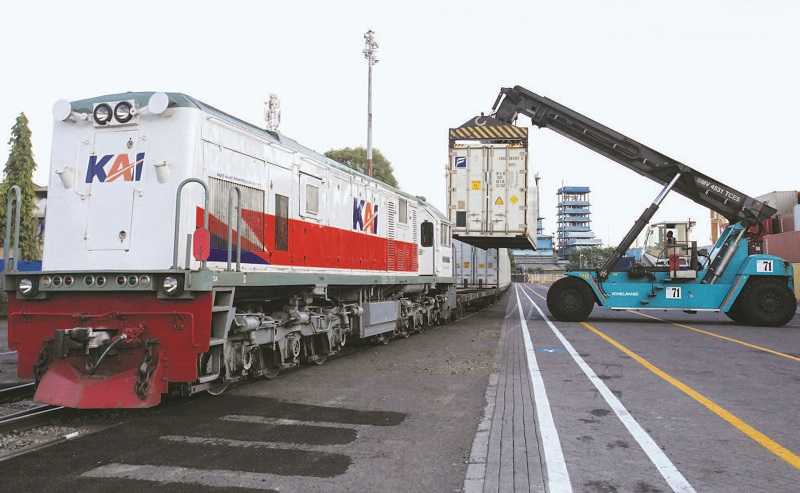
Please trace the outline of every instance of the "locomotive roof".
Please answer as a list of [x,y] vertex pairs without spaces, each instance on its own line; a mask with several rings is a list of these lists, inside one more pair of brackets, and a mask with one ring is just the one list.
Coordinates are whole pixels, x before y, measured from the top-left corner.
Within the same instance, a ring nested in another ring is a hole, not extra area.
[[[233,125],[242,126],[262,138],[301,153],[312,156],[323,163],[351,174],[376,182],[405,197],[414,200],[436,212],[441,219],[448,220],[444,214],[422,197],[416,196],[368,176],[360,172],[311,149],[278,132],[265,129],[231,115],[186,94],[173,92],[166,92],[169,99],[169,107],[186,107],[199,109]],[[102,102],[125,100],[134,100],[136,107],[140,108],[147,105],[150,97],[155,91],[146,91],[142,92],[128,92],[104,95],[71,102],[72,109],[79,112],[91,113],[95,104]]]

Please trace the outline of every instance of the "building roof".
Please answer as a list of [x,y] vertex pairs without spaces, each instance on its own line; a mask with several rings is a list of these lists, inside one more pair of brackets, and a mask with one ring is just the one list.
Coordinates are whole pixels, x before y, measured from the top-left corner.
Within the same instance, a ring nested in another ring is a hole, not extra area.
[[567,193],[590,193],[590,187],[586,186],[563,186],[558,189],[558,194]]

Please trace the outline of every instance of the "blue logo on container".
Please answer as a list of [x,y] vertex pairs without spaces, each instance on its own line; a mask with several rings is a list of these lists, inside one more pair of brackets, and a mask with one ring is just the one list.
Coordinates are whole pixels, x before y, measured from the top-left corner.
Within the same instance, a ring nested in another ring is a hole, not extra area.
[[459,156],[455,157],[455,168],[467,168],[467,158],[462,156]]

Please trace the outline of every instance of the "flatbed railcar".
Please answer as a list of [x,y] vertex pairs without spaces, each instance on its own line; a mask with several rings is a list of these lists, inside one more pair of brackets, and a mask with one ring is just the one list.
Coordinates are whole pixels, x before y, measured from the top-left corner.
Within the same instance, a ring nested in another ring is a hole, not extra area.
[[37,401],[76,408],[135,408],[156,406],[167,393],[222,392],[229,383],[252,377],[274,378],[281,370],[302,364],[320,364],[352,341],[385,341],[447,321],[477,300],[497,296],[498,289],[458,294],[453,276],[451,226],[446,217],[421,198],[383,184],[311,150],[284,135],[254,126],[182,93],[133,92],[56,104],[42,273],[16,272],[13,267],[17,251],[6,241],[7,263],[5,288],[9,295],[9,345],[18,351],[18,376],[35,379]]

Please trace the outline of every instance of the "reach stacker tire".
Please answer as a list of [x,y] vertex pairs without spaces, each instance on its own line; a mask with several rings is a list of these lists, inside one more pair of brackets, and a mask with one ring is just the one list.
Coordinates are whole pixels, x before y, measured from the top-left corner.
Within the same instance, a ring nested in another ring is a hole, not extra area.
[[753,279],[740,295],[740,299],[736,303],[735,311],[734,320],[740,319],[746,323],[758,326],[771,326],[775,327],[786,325],[795,315],[797,308],[797,300],[787,286],[785,280],[759,279]]
[[549,310],[553,317],[560,321],[573,322],[586,321],[593,309],[595,301],[591,289],[585,282],[573,277],[564,277],[555,282],[549,289],[547,295],[547,305]]
[[741,325],[748,325],[749,323],[745,316],[741,307],[742,304],[738,300],[729,311],[724,314],[734,322]]

